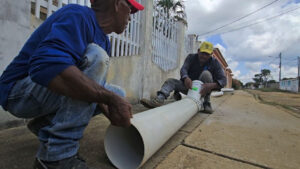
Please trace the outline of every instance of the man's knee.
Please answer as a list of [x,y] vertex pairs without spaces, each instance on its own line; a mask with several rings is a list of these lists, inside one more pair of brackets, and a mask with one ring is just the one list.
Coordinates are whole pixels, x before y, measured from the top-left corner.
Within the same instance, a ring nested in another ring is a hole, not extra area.
[[89,67],[94,66],[95,68],[106,69],[108,68],[109,64],[109,57],[104,49],[99,46],[99,45],[92,43],[88,45],[85,54],[85,56],[87,60],[85,67]]
[[212,83],[213,82],[213,78],[211,72],[210,72],[207,70],[206,70],[202,72],[199,78],[199,80],[203,82],[204,83]]
[[101,85],[104,85],[109,65],[109,58],[106,52],[106,51],[96,44],[90,43],[92,44],[89,44],[84,55],[84,59],[82,65],[81,63],[80,69],[83,70],[84,74],[95,81]]
[[122,97],[126,97],[126,91],[122,88],[119,86],[112,84],[107,84],[107,82],[104,86],[104,88],[105,88],[110,91]]
[[122,97],[126,97],[126,91],[122,88],[118,86],[117,85],[116,91],[117,89],[116,94],[117,94]]

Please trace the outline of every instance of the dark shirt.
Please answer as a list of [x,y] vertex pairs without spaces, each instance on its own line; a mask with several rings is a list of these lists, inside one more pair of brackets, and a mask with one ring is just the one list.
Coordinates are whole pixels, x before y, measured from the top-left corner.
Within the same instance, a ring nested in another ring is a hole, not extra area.
[[73,4],[71,5],[67,5],[54,13],[37,29],[35,31],[27,41],[20,52],[8,66],[0,78],[0,104],[4,109],[7,103],[7,99],[10,91],[16,82],[28,76],[30,76],[33,81],[43,86],[47,87],[51,80],[69,66],[75,66],[79,67],[83,59],[86,48],[89,43],[96,43],[104,49],[110,56],[110,43],[107,35],[103,32],[98,23],[94,11],[90,8]]
[[198,54],[189,54],[185,60],[185,61],[180,71],[181,79],[182,80],[187,77],[188,77],[192,80],[199,80],[199,78],[201,74],[204,70],[207,70],[212,74],[214,82],[215,82],[222,88],[226,86],[227,80],[223,69],[218,60],[213,57],[212,57],[202,66],[201,66],[198,58]]

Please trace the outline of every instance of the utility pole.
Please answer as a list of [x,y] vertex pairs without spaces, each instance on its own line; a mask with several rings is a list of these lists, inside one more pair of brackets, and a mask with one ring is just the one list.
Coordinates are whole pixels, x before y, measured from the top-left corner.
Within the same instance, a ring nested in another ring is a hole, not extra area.
[[300,92],[300,56],[298,56],[298,77],[297,75],[298,83],[298,92]]
[[298,76],[297,76],[300,81],[300,56],[298,56]]
[[279,62],[279,83],[281,80],[281,59],[282,55],[280,51],[279,57],[280,61]]

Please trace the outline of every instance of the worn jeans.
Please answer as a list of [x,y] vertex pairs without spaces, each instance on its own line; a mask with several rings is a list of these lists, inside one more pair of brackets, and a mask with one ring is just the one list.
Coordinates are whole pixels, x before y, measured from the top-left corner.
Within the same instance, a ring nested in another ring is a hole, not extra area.
[[[164,83],[160,91],[157,92],[158,96],[159,94],[163,94],[167,99],[169,97],[171,92],[175,91],[176,92],[180,92],[184,94],[187,94],[188,90],[185,86],[183,81],[176,79],[172,78],[168,78]],[[199,80],[203,82],[204,83],[213,83],[213,79],[212,74],[208,71],[206,70],[202,72],[199,78]],[[210,102],[210,94],[212,93],[208,93],[205,97],[204,95],[204,102]]]
[[[65,96],[59,95],[40,85],[32,81],[29,76],[16,83],[11,92],[8,99],[8,111],[14,115],[21,118],[27,118],[44,117],[50,119],[50,124],[40,129],[38,135],[40,142],[40,146],[36,157],[45,161],[55,161],[70,157],[77,153],[79,146],[79,141],[83,136],[84,130],[93,116],[100,113],[96,111],[97,103],[90,103],[73,99]],[[84,57],[85,62],[82,64],[81,69],[85,75],[97,82],[105,88],[123,97],[125,96],[125,91],[118,86],[112,85],[106,83],[106,74],[109,64],[109,58],[105,51],[102,48],[95,44],[89,44]]]

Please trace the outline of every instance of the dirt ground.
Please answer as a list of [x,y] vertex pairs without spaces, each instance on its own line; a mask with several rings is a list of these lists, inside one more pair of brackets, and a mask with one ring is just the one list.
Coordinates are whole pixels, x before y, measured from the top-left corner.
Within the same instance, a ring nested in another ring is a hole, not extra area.
[[288,110],[298,117],[300,117],[300,93],[279,92],[265,92],[257,90],[248,90],[246,91],[254,95],[256,99],[260,100],[262,103],[271,104],[269,105],[279,106]]

